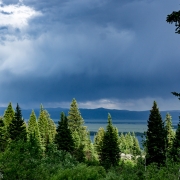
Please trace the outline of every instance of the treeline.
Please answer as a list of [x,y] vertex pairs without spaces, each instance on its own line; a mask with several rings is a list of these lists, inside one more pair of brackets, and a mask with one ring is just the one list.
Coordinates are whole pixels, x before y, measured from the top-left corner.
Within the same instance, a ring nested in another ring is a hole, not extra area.
[[[119,134],[118,130],[112,123],[112,119],[110,114],[108,114],[107,126],[106,129],[100,127],[94,138],[94,143],[90,139],[90,133],[84,123],[84,121],[78,108],[78,105],[75,99],[73,99],[67,117],[62,111],[57,127],[47,111],[41,104],[38,119],[33,110],[27,123],[24,120],[18,103],[14,112],[11,102],[0,119],[0,180],[2,174],[4,179],[80,179],[149,179],[153,178],[154,174],[159,175],[164,179],[178,176],[178,168],[180,156],[179,154],[180,144],[180,123],[175,134],[172,128],[172,122],[170,114],[167,114],[165,122],[163,122],[156,103],[154,102],[148,121],[148,129],[145,134],[143,143],[144,149],[140,149],[138,141],[134,133]],[[122,153],[131,155],[131,160],[122,159]],[[172,165],[175,170],[172,174],[171,169]]]

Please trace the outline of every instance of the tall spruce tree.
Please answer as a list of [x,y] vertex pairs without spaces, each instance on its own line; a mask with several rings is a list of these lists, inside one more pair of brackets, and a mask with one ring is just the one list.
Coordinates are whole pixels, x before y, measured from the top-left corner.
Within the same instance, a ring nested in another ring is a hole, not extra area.
[[111,116],[112,115],[108,114],[108,124],[106,128],[106,131],[104,135],[102,148],[102,152],[100,154],[100,162],[102,166],[103,166],[107,169],[113,166],[117,166],[119,162],[120,158],[120,153],[119,144],[118,140],[117,131],[115,127],[113,127],[112,122]]
[[172,149],[173,143],[173,141],[175,137],[175,133],[172,126],[172,118],[170,114],[168,112],[166,115],[165,122],[165,126],[166,140],[166,148],[167,156]]
[[123,153],[127,153],[127,150],[126,143],[127,145],[126,141],[125,136],[122,132],[121,135],[119,137],[119,146],[122,154]]
[[134,132],[133,131],[132,136],[133,142],[132,153],[134,156],[141,155],[141,149],[140,148],[138,139],[136,137]]
[[172,149],[170,153],[170,157],[175,161],[179,161],[180,163],[180,118],[179,121],[178,126],[176,131],[174,141],[173,139],[173,144]]
[[100,156],[101,151],[102,153],[102,148],[103,142],[105,131],[103,127],[100,127],[97,133],[94,138],[94,146],[96,151],[99,156]]
[[8,132],[9,132],[9,136],[11,140],[27,140],[27,135],[25,123],[22,117],[21,110],[18,104],[17,105],[14,117],[13,117],[12,121],[9,125]]
[[5,126],[8,128],[9,124],[11,123],[15,113],[13,107],[12,108],[12,104],[11,101],[8,105],[8,106],[4,113],[3,117]]
[[159,110],[157,106],[157,103],[154,101],[152,109],[150,112],[148,123],[148,127],[146,135],[146,146],[147,152],[146,159],[147,164],[154,163],[158,163],[156,164],[160,165],[165,163],[166,156],[165,149],[165,133],[164,124],[161,117]]
[[125,152],[129,154],[130,152],[132,155],[133,151],[132,153],[133,149],[132,151],[133,145],[133,139],[130,132],[128,132],[125,136],[125,143],[126,151]]
[[40,114],[38,120],[38,126],[40,135],[41,143],[42,147],[46,148],[49,143],[53,143],[55,139],[56,131],[56,126],[54,122],[50,117],[49,113],[43,108],[42,104],[41,103],[40,110]]
[[59,120],[57,128],[57,133],[55,139],[55,141],[59,150],[62,150],[68,152],[73,153],[74,149],[75,151],[75,146],[71,131],[68,126],[68,121],[66,116],[65,115],[63,111],[61,114],[60,122]]
[[[84,126],[84,121],[78,108],[78,105],[75,99],[73,99],[71,105],[70,104],[70,109],[68,113],[69,114],[67,118],[68,118],[68,125],[70,129],[75,140],[75,144],[76,148],[77,146],[76,142],[77,142],[81,143],[78,145],[85,148],[82,148],[85,150],[87,147],[89,143],[89,138],[87,128],[88,127]],[[76,141],[77,139],[79,141]]]
[[70,109],[68,113],[69,114],[67,118],[68,118],[68,123],[69,127],[73,133],[75,131],[79,132],[81,131],[81,127],[84,125],[84,121],[82,117],[78,108],[78,105],[75,99],[73,98],[72,102],[70,106]]
[[37,143],[40,143],[40,135],[38,125],[36,116],[34,110],[32,110],[29,121],[28,122],[28,136],[30,141],[30,138],[34,138],[32,137],[36,138]]
[[38,125],[40,136],[41,143],[44,149],[46,147],[49,142],[50,137],[49,139],[48,121],[46,117],[46,115],[44,111],[41,111],[38,119]]

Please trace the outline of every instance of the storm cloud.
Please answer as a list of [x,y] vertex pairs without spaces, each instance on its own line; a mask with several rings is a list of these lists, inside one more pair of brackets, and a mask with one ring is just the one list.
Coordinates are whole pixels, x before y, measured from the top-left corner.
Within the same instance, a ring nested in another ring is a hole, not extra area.
[[79,103],[80,107],[89,108],[101,107],[134,110],[143,110],[151,108],[153,100],[157,100],[158,104],[162,110],[178,109],[178,100],[172,96],[170,92],[180,90],[179,80],[180,74],[179,68],[180,62],[179,40],[180,36],[174,33],[175,26],[166,23],[166,15],[180,8],[177,0],[164,2],[163,0],[158,1],[152,0],[124,0],[120,1],[98,0],[93,1],[87,0],[82,1],[80,0],[63,1],[59,0],[48,1],[44,0],[26,0],[22,1],[12,0],[5,1],[0,1],[0,101],[1,106],[7,105],[8,101],[19,102],[24,107],[37,107],[41,102],[46,106],[56,107],[59,106],[69,106],[69,102],[75,97]]

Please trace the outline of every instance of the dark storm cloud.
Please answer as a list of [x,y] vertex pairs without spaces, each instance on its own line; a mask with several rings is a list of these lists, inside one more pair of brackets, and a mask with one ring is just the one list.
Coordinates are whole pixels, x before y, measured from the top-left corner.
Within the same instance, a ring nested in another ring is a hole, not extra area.
[[[170,92],[179,90],[178,78],[180,74],[178,68],[180,64],[179,40],[180,36],[174,33],[174,26],[166,23],[166,15],[177,9],[178,1],[170,2],[147,0],[111,1],[107,0],[63,1],[55,0],[51,1],[41,0],[24,0],[22,3],[43,15],[30,18],[28,27],[17,32],[13,28],[5,29],[1,29],[6,35],[11,34],[19,38],[19,42],[15,39],[11,44],[7,44],[3,47],[5,52],[9,49],[16,55],[2,54],[0,62],[5,62],[1,71],[1,75],[5,80],[1,82],[1,91],[4,95],[0,100],[3,102],[11,101],[40,103],[41,102],[53,102],[70,101],[74,96],[82,102],[89,101],[94,101],[100,99],[116,99],[125,101],[127,99],[137,100],[149,97],[154,98],[171,98]],[[5,4],[15,4],[18,2],[9,0]],[[18,72],[18,62],[21,66]],[[12,61],[14,65],[10,65]]]

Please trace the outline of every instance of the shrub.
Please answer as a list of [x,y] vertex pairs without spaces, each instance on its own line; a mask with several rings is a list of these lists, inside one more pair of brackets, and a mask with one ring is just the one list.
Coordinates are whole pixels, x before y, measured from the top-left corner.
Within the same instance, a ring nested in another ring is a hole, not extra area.
[[64,170],[60,170],[50,179],[55,180],[101,180],[99,179],[104,178],[106,173],[103,167],[99,166],[89,166],[89,167],[84,164],[79,164],[79,165],[73,168],[68,168]]

